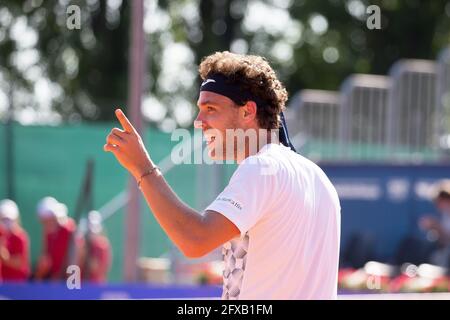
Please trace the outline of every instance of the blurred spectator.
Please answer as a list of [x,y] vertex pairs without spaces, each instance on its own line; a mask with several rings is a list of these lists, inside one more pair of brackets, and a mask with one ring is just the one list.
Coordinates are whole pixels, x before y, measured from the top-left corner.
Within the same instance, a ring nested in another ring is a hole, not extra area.
[[434,239],[435,237],[439,244],[438,249],[431,255],[430,262],[437,265],[445,267],[449,267],[450,255],[450,180],[443,180],[438,184],[432,199],[440,214],[440,219],[430,216],[426,216],[421,219],[419,223],[420,227],[430,233]]
[[19,211],[17,205],[14,201],[7,199],[0,201],[0,225],[2,229],[0,237],[0,271],[3,281],[12,281],[16,282],[25,281],[28,279],[30,271],[30,263],[29,254],[30,250],[29,245],[29,239],[27,233],[21,226],[19,222]]
[[[0,224],[0,252],[5,245],[5,243],[6,229],[2,226],[4,225]],[[0,259],[0,284],[2,281],[2,259]]]
[[67,206],[50,197],[44,197],[39,203],[37,207],[37,213],[43,228],[43,245],[41,257],[39,257],[35,273],[35,279],[42,280],[48,279],[55,280],[62,280],[66,278],[66,269],[71,241],[73,240],[76,229],[76,225],[73,219],[67,216]]
[[368,232],[353,232],[350,236],[340,256],[340,268],[349,268],[358,269],[363,267],[369,261],[375,259],[375,239],[372,233]]
[[91,211],[88,215],[88,227],[84,249],[84,258],[83,279],[95,283],[102,283],[106,281],[111,263],[111,247],[108,239],[103,232],[101,217],[97,211]]

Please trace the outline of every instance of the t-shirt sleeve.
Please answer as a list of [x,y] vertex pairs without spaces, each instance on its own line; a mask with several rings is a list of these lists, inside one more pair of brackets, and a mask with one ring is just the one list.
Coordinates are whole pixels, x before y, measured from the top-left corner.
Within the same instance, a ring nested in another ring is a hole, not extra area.
[[273,181],[273,175],[267,173],[266,169],[269,164],[260,159],[247,159],[239,165],[227,186],[206,209],[218,212],[233,222],[243,235],[257,223],[271,207],[272,199],[274,193],[272,189],[274,188]]

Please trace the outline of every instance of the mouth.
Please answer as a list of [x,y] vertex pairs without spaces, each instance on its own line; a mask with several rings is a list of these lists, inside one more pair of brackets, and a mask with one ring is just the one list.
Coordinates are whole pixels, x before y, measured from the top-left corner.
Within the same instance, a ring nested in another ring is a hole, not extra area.
[[209,137],[204,138],[206,139],[206,143],[208,146],[212,144],[215,140],[215,137],[213,136]]

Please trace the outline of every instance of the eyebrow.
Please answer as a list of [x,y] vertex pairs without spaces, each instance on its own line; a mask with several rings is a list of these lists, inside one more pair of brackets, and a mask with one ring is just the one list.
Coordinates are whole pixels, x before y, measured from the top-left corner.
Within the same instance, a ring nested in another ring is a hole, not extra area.
[[207,100],[203,101],[201,103],[197,103],[198,108],[199,107],[203,105],[209,105],[213,106],[218,107],[219,105],[211,100]]

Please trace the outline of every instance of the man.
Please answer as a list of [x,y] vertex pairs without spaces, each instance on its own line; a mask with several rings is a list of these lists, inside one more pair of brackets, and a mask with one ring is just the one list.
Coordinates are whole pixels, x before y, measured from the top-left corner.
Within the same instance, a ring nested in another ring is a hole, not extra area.
[[[4,246],[5,248],[6,229],[2,226],[4,225],[0,224],[0,249],[1,251]],[[0,284],[1,284],[3,280],[2,271],[2,259],[0,259]]]
[[15,282],[23,282],[28,279],[30,271],[30,261],[29,254],[30,248],[28,235],[19,222],[19,210],[17,205],[14,201],[7,199],[0,201],[0,230],[2,227],[4,231],[3,240],[0,238],[0,272],[2,275],[4,281]]
[[[146,200],[157,220],[171,239],[187,257],[201,257],[222,244],[225,266],[222,299],[336,299],[338,262],[340,235],[340,206],[336,191],[322,170],[313,163],[292,151],[285,130],[280,131],[283,145],[271,134],[282,127],[280,121],[287,97],[287,92],[265,59],[255,56],[218,52],[204,59],[198,69],[203,80],[198,101],[199,110],[195,126],[202,129],[207,142],[210,157],[216,160],[235,159],[239,165],[226,188],[201,215],[180,201],[168,185],[148,154],[140,137],[121,110],[115,112],[124,129],[113,128],[103,149],[113,153],[119,162],[135,177]],[[238,140],[230,131],[250,133]]]
[[38,280],[63,280],[67,277],[65,268],[69,258],[69,250],[71,241],[74,236],[76,229],[76,223],[67,214],[67,208],[64,204],[59,202],[54,197],[45,197],[38,203],[37,212],[39,219],[43,227],[43,245],[41,257],[39,257],[34,277]]
[[88,215],[87,224],[88,222],[87,231],[83,247],[83,267],[82,272],[83,280],[95,283],[102,283],[106,282],[111,263],[112,256],[110,243],[103,231],[102,221],[100,213],[96,211],[91,211]]
[[432,200],[441,215],[440,220],[432,216],[423,216],[419,222],[420,227],[426,231],[434,234],[438,242],[438,249],[430,255],[430,262],[437,265],[448,268],[450,267],[450,180],[442,180],[436,184]]

